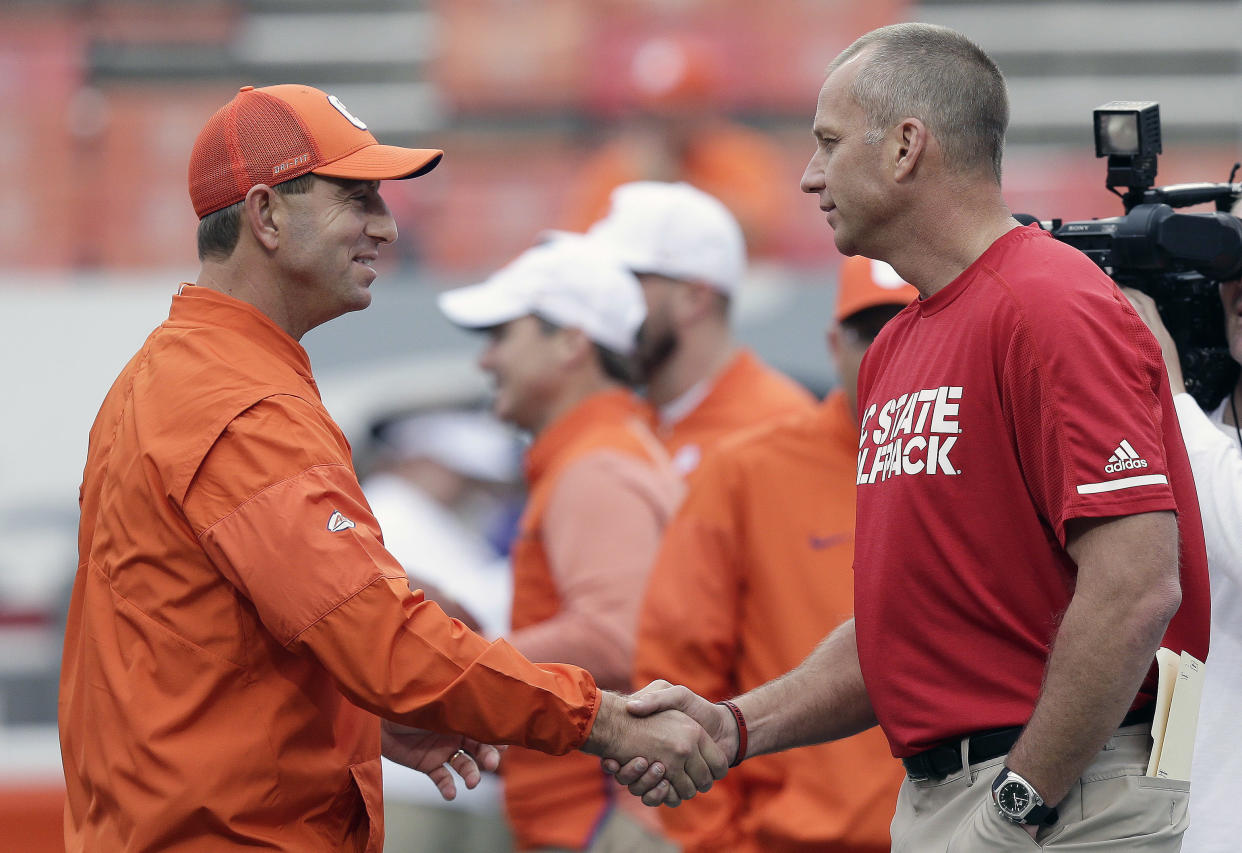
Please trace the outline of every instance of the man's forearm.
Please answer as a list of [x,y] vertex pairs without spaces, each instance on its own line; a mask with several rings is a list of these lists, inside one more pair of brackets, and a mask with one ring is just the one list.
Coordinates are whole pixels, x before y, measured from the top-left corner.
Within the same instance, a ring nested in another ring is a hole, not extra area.
[[874,726],[877,722],[863,680],[859,664],[854,619],[849,619],[825,638],[798,667],[786,674],[734,700],[745,716],[749,739],[748,755],[762,754],[844,738]]
[[[1151,665],[1167,625],[1181,600],[1176,573],[1176,522],[1171,513],[1156,513],[1110,520],[1111,529],[1091,542],[1089,552],[1079,560],[1079,584],[1056,636],[1040,697],[1024,733],[1009,755],[1007,765],[1030,782],[1051,805],[1060,801],[1120,724]],[[1117,544],[1129,536],[1137,552]]]

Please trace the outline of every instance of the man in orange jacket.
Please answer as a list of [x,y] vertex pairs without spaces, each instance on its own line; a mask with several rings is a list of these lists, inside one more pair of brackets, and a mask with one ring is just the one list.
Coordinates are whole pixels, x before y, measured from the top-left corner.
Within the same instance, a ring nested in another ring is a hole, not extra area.
[[694,471],[703,455],[728,434],[790,412],[810,410],[814,401],[808,391],[762,362],[734,339],[730,326],[730,303],[742,284],[746,266],[746,246],[739,223],[719,200],[687,184],[641,181],[616,188],[608,215],[590,228],[587,235],[639,277],[647,301],[648,317],[640,337],[639,358],[656,433],[672,455],[674,465],[684,476]]
[[[715,702],[736,695],[794,668],[830,630],[851,616],[855,459],[858,442],[856,395],[858,369],[864,352],[882,326],[918,294],[886,265],[856,256],[843,263],[834,322],[827,335],[841,385],[817,408],[732,436],[706,457],[694,479],[686,501],[670,525],[651,576],[641,616],[635,667],[635,685],[667,678]],[[757,757],[737,767],[707,796],[659,813],[668,832],[689,853],[725,850],[741,853],[814,849],[873,853],[888,849],[888,827],[901,775],[880,732],[872,731],[851,739],[801,750]]]
[[66,782],[65,831],[67,851],[212,851],[242,847],[289,851],[381,851],[380,716],[420,731],[389,725],[383,733],[384,754],[431,774],[449,799],[456,791],[448,763],[471,785],[499,759],[491,743],[512,743],[559,754],[579,748],[657,760],[688,795],[723,773],[720,751],[686,717],[668,717],[653,730],[628,726],[620,697],[601,692],[588,672],[572,665],[533,665],[507,642],[488,643],[409,588],[402,565],[383,548],[381,534],[358,485],[346,439],[322,405],[300,337],[319,324],[368,305],[379,248],[397,238],[395,224],[378,192],[380,180],[421,175],[439,163],[441,151],[383,147],[335,97],[302,85],[244,89],[210,119],[196,141],[189,168],[190,196],[199,217],[200,276],[174,296],[169,319],[155,330],[116,380],[92,426],[80,497],[79,564],[68,617],[58,711]]
[[[578,235],[565,235],[531,249],[483,283],[442,294],[440,304],[447,317],[462,327],[487,331],[490,339],[478,362],[495,380],[494,413],[535,436],[525,459],[529,496],[512,553],[514,589],[510,643],[533,661],[565,660],[586,668],[602,688],[629,689],[635,630],[642,593],[665,525],[682,496],[683,486],[644,420],[642,402],[626,387],[634,378],[630,361],[646,307],[637,279]],[[584,754],[552,756],[525,749],[511,749],[504,760],[506,812],[519,850],[671,851],[652,813],[605,777],[597,760]]]

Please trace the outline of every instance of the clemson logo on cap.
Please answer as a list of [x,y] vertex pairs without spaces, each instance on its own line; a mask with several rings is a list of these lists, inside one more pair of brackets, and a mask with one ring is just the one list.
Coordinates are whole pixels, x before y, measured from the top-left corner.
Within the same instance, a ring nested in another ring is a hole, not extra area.
[[348,120],[356,127],[361,130],[368,130],[367,125],[361,120],[354,116],[336,96],[329,94],[327,98],[330,104],[336,109]]

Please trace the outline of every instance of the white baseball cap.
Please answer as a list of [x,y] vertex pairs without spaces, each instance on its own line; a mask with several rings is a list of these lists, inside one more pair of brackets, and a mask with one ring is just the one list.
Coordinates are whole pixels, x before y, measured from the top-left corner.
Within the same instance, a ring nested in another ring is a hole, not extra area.
[[628,356],[634,352],[637,332],[646,315],[646,306],[639,281],[608,252],[581,235],[564,233],[528,250],[481,283],[451,290],[439,295],[438,306],[453,323],[471,329],[490,328],[527,315],[537,315],[560,326],[580,329],[588,338],[611,351]]
[[733,294],[740,286],[746,268],[746,246],[741,227],[727,207],[714,197],[684,182],[639,181],[621,185],[612,192],[610,212],[587,231],[588,237],[608,247],[634,273],[652,273],[680,280],[704,282],[725,294]]

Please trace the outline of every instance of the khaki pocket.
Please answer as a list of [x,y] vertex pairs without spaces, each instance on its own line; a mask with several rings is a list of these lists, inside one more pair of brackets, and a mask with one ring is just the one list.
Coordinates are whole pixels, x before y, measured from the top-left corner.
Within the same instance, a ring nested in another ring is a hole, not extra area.
[[985,786],[987,795],[986,800],[977,806],[957,828],[948,841],[945,853],[1003,853],[1036,850],[1040,846],[1023,827],[1005,819],[998,812],[992,801],[990,787]]

